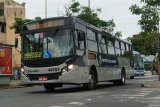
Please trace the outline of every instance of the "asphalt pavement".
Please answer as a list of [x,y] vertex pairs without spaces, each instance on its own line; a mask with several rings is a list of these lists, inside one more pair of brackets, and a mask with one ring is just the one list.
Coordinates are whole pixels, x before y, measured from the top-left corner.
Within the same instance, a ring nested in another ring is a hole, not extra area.
[[[156,76],[156,80],[154,77],[154,79],[146,80],[141,84],[142,87],[151,88],[160,88],[160,81],[158,81],[158,75],[154,75]],[[24,85],[20,79],[12,79],[9,85],[0,85],[0,89],[17,88],[26,87],[26,85]],[[151,72],[152,71],[146,71],[145,74],[145,78],[144,79],[149,77],[152,76],[153,76]],[[134,78],[138,78],[140,77],[136,77]]]

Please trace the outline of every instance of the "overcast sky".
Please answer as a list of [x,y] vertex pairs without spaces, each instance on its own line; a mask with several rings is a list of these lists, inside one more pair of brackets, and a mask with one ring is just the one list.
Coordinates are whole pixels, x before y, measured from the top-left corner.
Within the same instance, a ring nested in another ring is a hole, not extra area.
[[[138,34],[140,31],[140,26],[137,25],[138,21],[141,18],[138,16],[134,15],[133,16],[129,10],[129,7],[133,4],[140,4],[140,0],[90,0],[91,2],[91,7],[92,9],[101,8],[102,10],[101,14],[99,15],[101,19],[106,20],[114,19],[116,26],[115,31],[121,31],[122,33],[122,38],[126,38],[135,34]],[[39,16],[43,18],[45,18],[45,0],[13,0],[20,3],[25,2],[26,4],[26,18],[33,19],[37,16]],[[48,4],[48,17],[53,17],[60,16],[64,15],[65,11],[64,6],[66,4],[70,4],[71,0],[47,0]],[[88,4],[88,0],[77,0],[81,3],[80,4],[87,6]]]

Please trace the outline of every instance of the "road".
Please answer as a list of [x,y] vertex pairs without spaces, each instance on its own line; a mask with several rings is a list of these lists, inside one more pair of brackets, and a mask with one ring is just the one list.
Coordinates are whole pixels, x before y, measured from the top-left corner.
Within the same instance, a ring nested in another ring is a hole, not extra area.
[[0,90],[0,107],[160,107],[160,89],[156,88],[144,88],[140,87],[143,82],[156,80],[157,76],[153,76],[149,75],[148,76],[142,77],[138,77],[132,80],[127,80],[127,84],[124,86],[113,86],[112,84],[108,83],[104,83],[99,85],[97,89],[91,91],[87,91],[80,87],[70,86],[65,86],[64,88],[60,88],[56,89],[54,93],[49,93],[44,90],[43,86],[37,86],[22,88],[8,89]]

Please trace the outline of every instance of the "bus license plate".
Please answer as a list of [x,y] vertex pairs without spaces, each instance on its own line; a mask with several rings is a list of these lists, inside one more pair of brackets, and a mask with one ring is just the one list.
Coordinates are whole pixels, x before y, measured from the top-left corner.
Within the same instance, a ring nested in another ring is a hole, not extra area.
[[47,81],[49,79],[46,77],[39,77],[39,80],[43,81]]

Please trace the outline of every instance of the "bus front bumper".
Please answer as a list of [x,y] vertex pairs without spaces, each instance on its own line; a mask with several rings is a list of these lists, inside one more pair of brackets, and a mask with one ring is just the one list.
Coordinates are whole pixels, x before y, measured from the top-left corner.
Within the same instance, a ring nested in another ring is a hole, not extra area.
[[[57,84],[55,83],[68,84],[77,84],[76,73],[78,71],[74,70],[72,70],[63,74],[61,72],[60,75],[56,78],[52,79],[48,79],[48,77],[42,74],[39,76],[38,74],[33,76],[37,77],[35,78],[37,79],[32,79],[28,76],[22,73],[21,74],[21,79],[24,84],[40,84],[49,83],[53,83]],[[49,76],[54,76],[54,74],[53,74]]]

